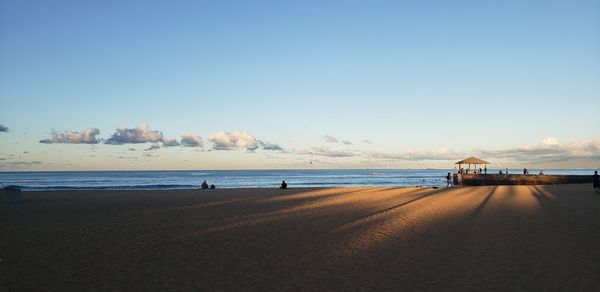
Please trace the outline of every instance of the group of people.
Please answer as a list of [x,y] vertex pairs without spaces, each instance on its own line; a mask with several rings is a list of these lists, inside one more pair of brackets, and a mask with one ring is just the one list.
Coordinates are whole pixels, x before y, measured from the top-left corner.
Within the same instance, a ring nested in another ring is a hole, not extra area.
[[[530,174],[528,169],[526,168],[523,169],[523,173],[524,175],[528,175]],[[544,175],[544,171],[542,170],[540,170],[539,175]]]
[[[446,179],[447,183],[447,186],[445,187],[454,187],[453,177],[452,177],[451,173],[447,173]],[[463,172],[459,171],[455,174],[457,178],[457,185],[460,187],[462,187],[463,183],[462,177],[462,173]]]
[[216,189],[216,186],[213,184],[210,185],[210,187],[205,179],[201,185],[201,189],[208,192]]
[[487,174],[487,167],[483,168],[485,169],[480,168],[476,169],[466,169],[462,168],[457,172],[455,168],[455,173],[466,174]]

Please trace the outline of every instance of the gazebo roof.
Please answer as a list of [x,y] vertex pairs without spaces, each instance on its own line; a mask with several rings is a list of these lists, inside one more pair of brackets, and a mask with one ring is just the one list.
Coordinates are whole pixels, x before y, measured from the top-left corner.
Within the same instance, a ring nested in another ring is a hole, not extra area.
[[470,157],[463,160],[457,162],[454,164],[490,164],[490,162],[485,161],[475,157]]

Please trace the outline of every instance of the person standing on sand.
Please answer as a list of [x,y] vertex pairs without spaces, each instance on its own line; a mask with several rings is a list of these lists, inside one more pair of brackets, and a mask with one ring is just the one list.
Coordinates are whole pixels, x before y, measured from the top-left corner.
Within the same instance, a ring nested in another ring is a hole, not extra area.
[[457,175],[457,180],[459,187],[462,187],[462,175],[463,174],[459,173]]
[[445,187],[449,187],[449,186],[453,187],[451,174],[449,173],[448,172],[446,178],[447,182],[447,186]]
[[594,175],[592,177],[593,183],[593,187],[596,192],[600,191],[600,175],[598,175],[598,171],[594,171]]

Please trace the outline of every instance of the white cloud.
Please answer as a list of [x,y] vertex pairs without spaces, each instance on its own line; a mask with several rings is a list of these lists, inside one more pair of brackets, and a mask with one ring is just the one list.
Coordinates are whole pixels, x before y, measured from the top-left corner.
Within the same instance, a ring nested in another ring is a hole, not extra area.
[[592,140],[583,140],[570,143],[560,143],[556,138],[551,137],[544,139],[539,145],[526,145],[521,147],[498,150],[478,150],[479,155],[503,160],[505,163],[522,164],[558,164],[562,162],[571,164],[584,165],[586,161],[590,163],[600,161],[600,139]]
[[148,148],[143,151],[150,151],[158,149],[162,148],[161,147],[161,145],[157,143],[154,143],[150,145],[149,148]]
[[284,151],[284,149],[278,145],[276,144],[271,143],[267,141],[258,140],[258,143],[261,148],[261,149],[265,150]]
[[337,143],[338,141],[339,140],[334,137],[329,135],[325,135],[324,137],[323,135],[323,138],[326,142],[331,143]]
[[2,163],[7,165],[22,166],[27,166],[38,165],[42,165],[45,163],[41,161],[11,161],[13,162],[8,162]]
[[176,140],[178,139],[170,138],[163,138],[163,140],[162,142],[164,147],[171,147],[178,146],[181,144]]
[[302,150],[294,153],[296,154],[315,155],[319,156],[332,157],[353,157],[360,156],[360,154],[352,151],[344,151],[332,150],[326,147],[313,147],[309,150]]
[[255,151],[258,147],[258,143],[255,137],[246,131],[236,131],[232,133],[226,132],[220,132],[209,135],[209,139],[213,144],[213,149],[218,150],[233,150],[237,149],[244,148],[249,151]]
[[96,144],[101,141],[95,136],[101,133],[98,128],[87,128],[81,132],[73,131],[68,131],[61,133],[59,133],[54,130],[52,130],[50,139],[41,140],[38,142],[47,144],[56,143],[61,143],[84,144]]
[[145,157],[158,157],[160,156],[153,154],[155,153],[148,151],[146,151],[142,153],[142,156]]
[[391,160],[419,161],[428,160],[450,160],[459,159],[468,154],[465,152],[460,152],[451,150],[446,148],[443,148],[436,151],[419,151],[413,150],[405,152],[397,153],[388,153],[371,150],[367,150],[361,151],[362,155],[368,158]]
[[204,143],[201,137],[200,137],[196,134],[191,132],[186,134],[182,135],[181,141],[181,145],[185,147],[203,147]]
[[118,145],[130,143],[162,142],[163,138],[163,133],[160,131],[150,130],[148,123],[142,123],[137,127],[132,129],[121,127],[117,128],[116,132],[108,139],[107,139],[105,143],[108,144]]
[[556,146],[560,145],[555,137],[547,137],[542,141],[541,145],[546,146]]
[[553,165],[559,167],[593,167],[600,162],[600,139],[592,140],[585,140],[569,143],[561,143],[555,138],[551,137],[543,140],[540,144],[534,145],[525,145],[520,147],[494,150],[487,150],[475,149],[468,151],[457,151],[446,148],[442,148],[436,151],[419,151],[413,150],[405,152],[391,153],[382,152],[371,150],[366,150],[359,152],[363,157],[378,160],[415,161],[447,161],[451,162],[471,156],[475,156],[489,161],[493,164],[497,163],[505,165],[537,165],[541,166],[546,165]]
[[352,145],[353,143],[351,141],[347,140],[342,140],[342,143],[348,145]]

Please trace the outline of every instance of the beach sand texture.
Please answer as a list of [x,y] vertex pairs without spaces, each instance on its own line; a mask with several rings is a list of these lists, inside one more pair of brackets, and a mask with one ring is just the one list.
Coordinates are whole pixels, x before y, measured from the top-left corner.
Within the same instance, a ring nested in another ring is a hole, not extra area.
[[587,185],[528,186],[490,186],[447,189],[370,187],[278,190],[274,189],[222,189],[208,193],[196,190],[158,191],[81,191],[24,193],[22,202],[0,203],[0,291],[65,290],[179,290],[200,291],[233,290],[290,291],[323,290],[346,290],[506,291],[510,290],[593,291],[600,289],[600,197]]

